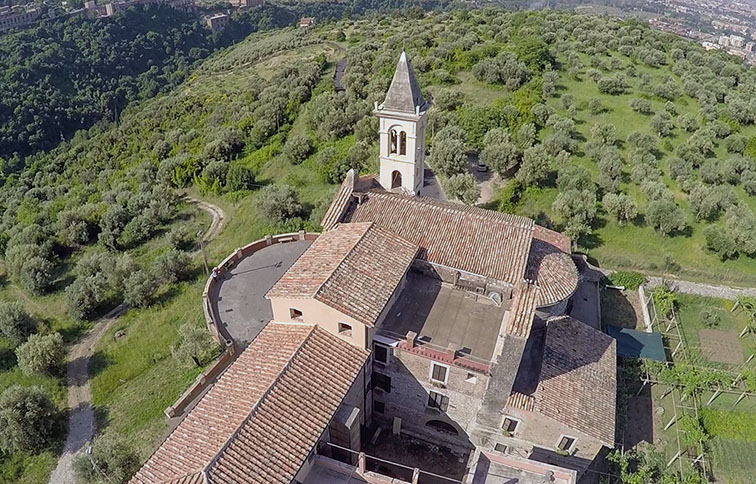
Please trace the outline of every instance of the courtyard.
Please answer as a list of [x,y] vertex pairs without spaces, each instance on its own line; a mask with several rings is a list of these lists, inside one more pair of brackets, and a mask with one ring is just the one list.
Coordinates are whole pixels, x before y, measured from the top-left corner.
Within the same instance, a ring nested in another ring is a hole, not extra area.
[[313,242],[305,239],[290,242],[273,244],[263,248],[238,262],[230,271],[222,272],[218,280],[216,294],[210,294],[212,309],[219,323],[224,326],[239,346],[244,347],[249,344],[272,317],[271,303],[264,298],[265,294],[291,266],[294,262]]

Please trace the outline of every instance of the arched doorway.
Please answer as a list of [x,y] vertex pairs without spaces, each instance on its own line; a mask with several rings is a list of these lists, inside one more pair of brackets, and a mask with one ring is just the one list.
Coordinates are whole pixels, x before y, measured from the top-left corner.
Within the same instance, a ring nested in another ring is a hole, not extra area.
[[397,170],[392,171],[391,183],[391,187],[392,189],[401,187],[402,185],[402,177],[401,173]]
[[456,436],[458,435],[458,432],[454,426],[446,422],[439,420],[429,420],[425,425],[438,431]]

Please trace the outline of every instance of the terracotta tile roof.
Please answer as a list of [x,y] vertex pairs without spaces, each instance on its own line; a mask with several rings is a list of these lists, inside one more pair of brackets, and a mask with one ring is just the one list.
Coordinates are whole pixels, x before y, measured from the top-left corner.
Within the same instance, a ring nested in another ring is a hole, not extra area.
[[345,212],[342,222],[371,222],[421,246],[420,257],[431,262],[514,284],[521,282],[524,276],[534,223],[526,218],[429,198],[415,197],[378,190],[371,190],[360,194],[362,201],[358,204],[353,197]]
[[595,438],[610,447],[614,445],[616,392],[616,343],[613,338],[587,325],[568,316],[549,319],[547,323],[544,353],[540,381],[535,394],[536,410],[570,427]]
[[532,283],[525,282],[520,285],[515,294],[511,312],[506,325],[506,332],[512,335],[527,339],[530,333],[540,292],[538,287]]
[[564,300],[571,296],[577,288],[579,277],[577,268],[570,255],[570,239],[564,235],[536,225],[534,229],[527,265],[526,278],[530,280],[535,280],[541,290],[538,307],[548,306]]
[[[188,484],[228,482],[289,483],[334,414],[369,355],[366,351],[350,345],[316,326],[287,324],[271,322],[260,333],[150,458],[131,480],[130,484]],[[238,458],[247,466],[238,468],[246,477],[225,480],[229,472],[225,465]],[[274,458],[270,453],[272,444],[276,444]]]
[[533,396],[513,391],[508,398],[506,403],[507,407],[510,407],[528,411],[533,411],[535,407],[535,399]]
[[374,325],[418,252],[418,246],[370,223],[340,224],[333,229],[319,236],[272,288],[265,297],[314,298],[367,325]]
[[324,217],[320,224],[326,232],[335,226],[342,218],[355,189],[355,184],[358,180],[354,169],[350,169],[347,174]]

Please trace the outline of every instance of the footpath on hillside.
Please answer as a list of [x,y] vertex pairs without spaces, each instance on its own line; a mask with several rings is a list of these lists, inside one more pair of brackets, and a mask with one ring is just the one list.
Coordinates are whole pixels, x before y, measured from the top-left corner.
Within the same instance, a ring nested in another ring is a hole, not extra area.
[[[99,340],[128,308],[127,304],[121,304],[98,320],[82,340],[70,348],[67,356],[68,416],[68,433],[62,454],[49,479],[49,484],[77,484],[73,466],[74,457],[94,438],[96,423],[89,381],[89,363]],[[195,204],[213,218],[203,237],[203,243],[209,242],[219,234],[226,220],[225,212],[219,207],[204,201],[190,197],[186,197],[189,202]]]

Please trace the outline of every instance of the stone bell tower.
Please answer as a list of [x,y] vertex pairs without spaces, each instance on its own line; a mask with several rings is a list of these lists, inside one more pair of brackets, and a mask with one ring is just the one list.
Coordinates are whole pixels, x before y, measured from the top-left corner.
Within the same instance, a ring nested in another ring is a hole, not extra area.
[[374,113],[379,118],[380,144],[380,169],[379,180],[382,187],[390,191],[398,191],[419,196],[423,187],[425,148],[425,135],[428,103],[425,102],[413,70],[403,51],[396,67],[394,76],[384,101],[381,105],[376,104]]

